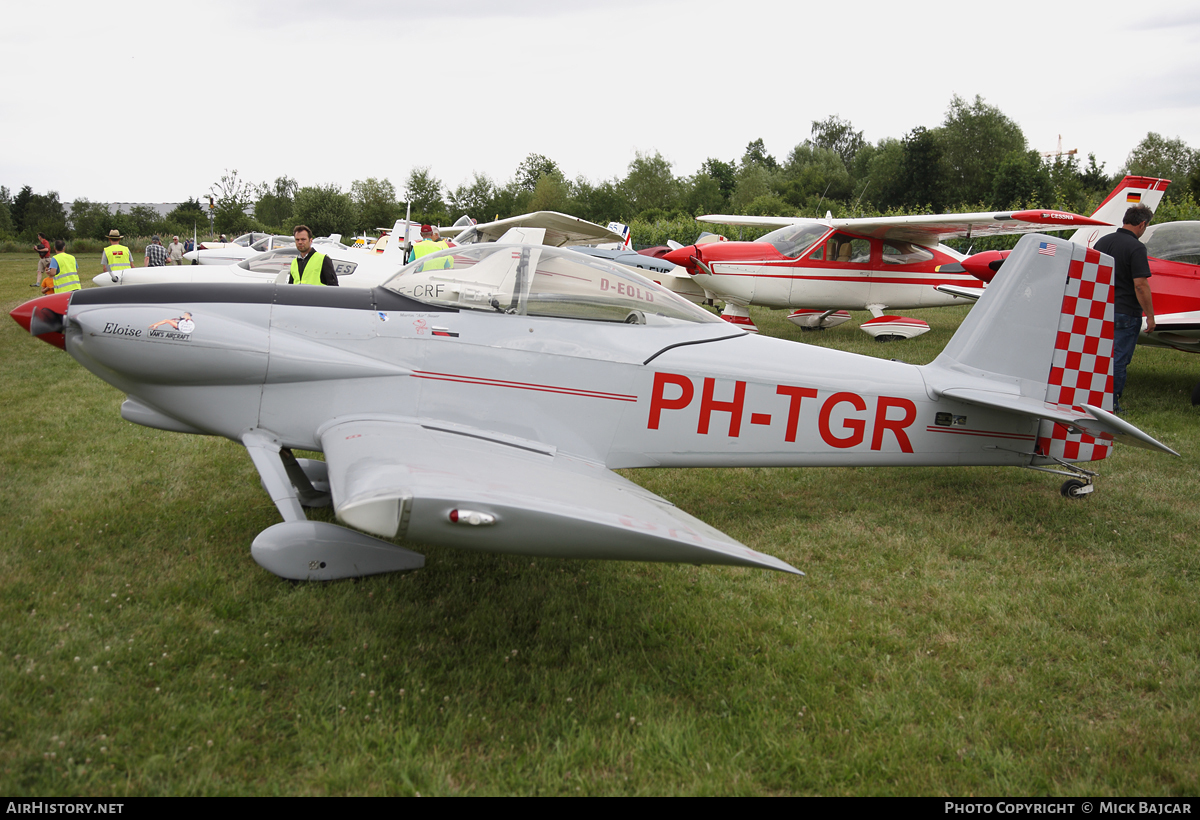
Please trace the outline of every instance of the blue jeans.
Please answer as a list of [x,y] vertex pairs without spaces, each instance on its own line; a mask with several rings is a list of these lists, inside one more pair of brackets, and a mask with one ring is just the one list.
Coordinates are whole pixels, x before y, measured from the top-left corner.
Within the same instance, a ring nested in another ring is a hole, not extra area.
[[1114,411],[1120,412],[1120,399],[1125,385],[1127,374],[1127,366],[1131,362],[1140,331],[1142,321],[1140,316],[1136,317],[1118,313],[1114,315],[1114,352],[1113,373]]

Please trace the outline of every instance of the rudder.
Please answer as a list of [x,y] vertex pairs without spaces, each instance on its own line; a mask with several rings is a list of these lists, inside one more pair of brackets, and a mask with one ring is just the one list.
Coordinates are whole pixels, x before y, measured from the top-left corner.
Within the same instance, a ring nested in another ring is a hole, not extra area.
[[[1111,412],[1113,407],[1113,270],[1111,257],[1106,257],[1093,249],[1072,244],[1072,252],[1045,397],[1047,403],[1082,412],[1085,404]],[[1091,461],[1105,459],[1111,450],[1112,439],[1098,439],[1078,431],[1072,432],[1062,425],[1043,419],[1039,425],[1037,452],[1042,455],[1069,461]]]

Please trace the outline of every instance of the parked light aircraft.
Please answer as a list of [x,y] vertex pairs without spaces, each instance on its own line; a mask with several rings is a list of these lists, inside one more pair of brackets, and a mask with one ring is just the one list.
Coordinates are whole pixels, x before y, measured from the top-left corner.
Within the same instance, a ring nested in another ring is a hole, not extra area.
[[[1111,227],[1107,219],[1048,210],[844,219],[789,218],[712,215],[697,217],[698,221],[732,225],[783,226],[754,242],[731,242],[683,247],[664,257],[687,268],[698,285],[726,300],[725,320],[754,331],[747,306],[752,304],[780,308],[798,308],[788,319],[805,328],[828,328],[850,320],[849,309],[867,309],[875,316],[860,328],[878,340],[912,338],[929,330],[923,320],[883,314],[886,308],[931,307],[966,303],[965,298],[938,286],[977,287],[981,284],[956,264],[966,257],[942,243],[945,239],[1077,228],[1083,226]],[[1128,177],[1111,196],[1154,193],[1137,187],[1142,178]]]
[[[479,244],[425,256],[378,288],[157,285],[85,290],[42,297],[12,310],[13,318],[36,336],[65,348],[80,364],[127,395],[120,414],[138,424],[184,433],[222,435],[245,446],[283,520],[257,535],[250,551],[261,566],[288,579],[329,579],[418,567],[424,558],[378,537],[527,555],[741,565],[795,572],[791,565],[738,543],[612,471],[618,468],[687,466],[1008,465],[1069,475],[1063,495],[1089,494],[1095,473],[1077,464],[1106,458],[1114,440],[1175,452],[1111,413],[1112,258],[1064,240],[1034,235],[1020,241],[1002,280],[991,286],[934,363],[917,366],[751,335],[625,268],[597,258],[539,245]],[[303,507],[331,503],[340,521],[363,532],[307,520]],[[296,459],[291,448],[324,451],[325,462]]]
[[[453,227],[444,229],[453,247],[496,241],[534,243],[557,247],[566,244],[584,243],[607,244],[624,242],[625,236],[619,231],[557,212],[541,211],[477,225],[465,218]],[[286,237],[288,243],[231,264],[194,266],[172,266],[128,269],[117,274],[103,273],[92,279],[97,286],[106,287],[116,284],[275,282],[286,282],[292,259],[297,255],[293,238]],[[407,237],[407,244],[420,240],[420,224],[402,218],[372,249],[350,247],[324,239],[314,240],[315,249],[333,258],[340,286],[373,288],[388,280],[404,263],[405,241],[392,241],[396,237]],[[671,273],[675,266],[668,263],[658,263],[665,270],[654,272],[654,278],[673,291],[694,299],[704,294],[681,269]],[[658,262],[629,251],[628,256],[635,261]],[[273,237],[261,235],[260,243]]]
[[[291,262],[299,254],[294,244],[257,254],[234,264],[136,267],[113,273],[101,273],[92,279],[98,287],[169,283],[221,284],[240,283],[270,283],[288,280]],[[329,256],[333,261],[339,285],[353,287],[374,287],[391,277],[403,264],[402,244],[395,245],[392,253],[377,254],[365,249],[349,247],[326,239],[314,240],[314,249]]]
[[242,245],[237,241],[214,248],[203,247],[186,253],[182,256],[186,261],[206,265],[225,265],[234,264],[257,254],[278,248],[295,246],[293,236],[252,234],[254,241]]

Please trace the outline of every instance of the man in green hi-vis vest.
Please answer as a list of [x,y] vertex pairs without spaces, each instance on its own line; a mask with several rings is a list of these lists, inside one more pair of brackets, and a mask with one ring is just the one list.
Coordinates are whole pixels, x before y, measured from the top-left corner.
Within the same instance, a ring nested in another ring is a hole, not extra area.
[[291,283],[295,284],[335,286],[339,285],[332,260],[326,255],[312,250],[312,230],[305,225],[297,225],[292,232],[299,255],[292,261],[290,269]]
[[81,289],[77,271],[77,264],[74,256],[65,253],[65,240],[57,239],[54,243],[56,255],[51,258],[49,274],[53,276],[54,288],[54,293],[60,293],[73,291]]

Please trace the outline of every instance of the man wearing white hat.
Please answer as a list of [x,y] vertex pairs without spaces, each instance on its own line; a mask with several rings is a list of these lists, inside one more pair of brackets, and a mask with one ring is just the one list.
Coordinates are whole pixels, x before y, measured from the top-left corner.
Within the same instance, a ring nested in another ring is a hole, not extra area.
[[118,279],[121,272],[132,267],[132,257],[128,248],[121,244],[122,236],[117,229],[111,229],[107,237],[110,244],[104,250],[101,262],[102,270],[111,274],[114,281]]

